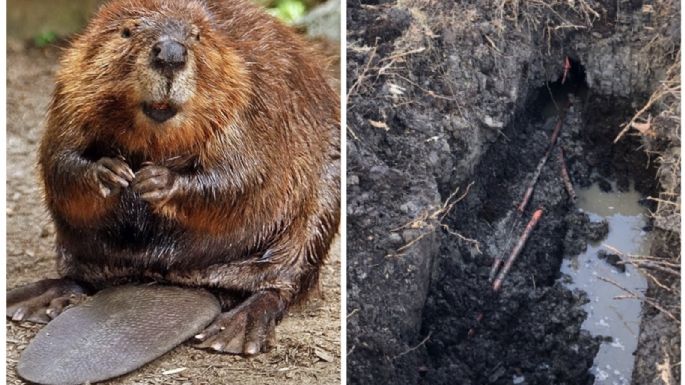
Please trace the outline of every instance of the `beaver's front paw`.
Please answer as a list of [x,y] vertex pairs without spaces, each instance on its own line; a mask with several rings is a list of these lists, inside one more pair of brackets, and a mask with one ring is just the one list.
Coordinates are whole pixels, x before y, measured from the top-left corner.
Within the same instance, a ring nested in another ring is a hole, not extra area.
[[86,297],[85,290],[79,285],[71,280],[63,279],[47,279],[16,288],[8,291],[6,300],[7,306],[7,317],[15,321],[28,321],[38,323],[47,323],[58,315],[67,307],[82,302]]
[[135,175],[132,187],[134,191],[138,193],[142,199],[157,207],[163,206],[174,196],[177,191],[177,174],[165,167],[148,164],[142,167]]
[[134,174],[130,167],[124,160],[117,158],[113,158],[103,157],[95,163],[93,170],[94,181],[101,196],[105,198],[117,193],[122,189],[128,187],[130,183],[134,178]]
[[253,295],[237,307],[228,312],[221,314],[207,329],[194,337],[199,343],[197,347],[225,353],[253,355],[267,351],[275,344],[275,326],[282,316],[285,307],[283,302],[275,292],[260,292]]

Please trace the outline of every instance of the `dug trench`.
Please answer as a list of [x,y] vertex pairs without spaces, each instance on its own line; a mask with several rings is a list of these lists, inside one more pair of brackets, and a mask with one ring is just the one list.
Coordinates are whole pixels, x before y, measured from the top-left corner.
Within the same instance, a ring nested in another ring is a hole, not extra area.
[[[585,250],[589,242],[603,240],[608,230],[606,223],[592,221],[575,203],[571,195],[596,183],[605,188],[627,192],[632,186],[645,197],[654,195],[656,187],[655,168],[634,138],[614,144],[614,131],[630,112],[630,101],[594,96],[586,84],[581,63],[574,62],[575,70],[562,86],[560,80],[531,92],[532,98],[500,135],[473,171],[469,189],[444,221],[454,235],[441,243],[440,256],[435,262],[422,322],[422,334],[431,337],[426,341],[427,365],[421,368],[425,383],[451,383],[457,375],[463,384],[599,384],[590,370],[601,343],[612,341],[582,329],[587,313],[582,307],[590,298],[581,290],[570,291],[564,284],[560,269],[564,258],[570,258]],[[508,256],[532,214],[539,207],[543,214],[498,292],[493,291],[489,275],[493,261],[496,257]],[[518,211],[526,191],[532,185],[536,168],[549,148],[553,130],[559,118],[563,120],[559,136],[535,184],[532,197],[522,214]],[[569,190],[564,183],[562,167],[567,167],[574,190]],[[561,161],[559,149],[563,149],[564,166]],[[599,303],[594,305],[609,307],[611,303]],[[478,244],[463,239],[477,239]]]
[[[594,296],[572,289],[572,280],[561,271],[579,254],[604,242],[606,225],[580,211],[583,189],[602,186],[615,192],[668,199],[667,206],[679,208],[679,120],[662,113],[663,105],[647,108],[653,115],[652,135],[639,135],[635,128],[613,144],[623,125],[665,84],[679,84],[671,75],[679,70],[679,2],[592,1],[574,2],[547,0],[538,2],[496,1],[444,2],[366,0],[348,2],[347,281],[348,378],[352,384],[400,383],[405,384],[613,384],[612,379],[593,378],[595,361],[601,347],[610,342],[600,333],[584,331]],[[634,385],[678,383],[680,376],[679,323],[643,301],[640,315],[637,350],[626,354],[633,374],[619,373]],[[672,210],[673,225],[650,217],[640,237],[655,238],[649,254],[677,264],[679,249],[678,210]],[[536,209],[544,211],[498,294],[494,294],[488,277],[494,258],[508,255]],[[541,171],[530,202],[520,217],[515,212],[549,144],[557,113],[552,97],[561,105],[568,94],[571,101],[556,146]],[[635,293],[657,300],[674,318],[679,316],[679,275],[657,277],[666,289],[651,282],[646,292]],[[579,200],[575,205],[569,198],[560,169],[558,147],[564,149],[564,159]],[[562,84],[566,56],[571,59],[571,76]],[[678,96],[663,104],[679,106]]]

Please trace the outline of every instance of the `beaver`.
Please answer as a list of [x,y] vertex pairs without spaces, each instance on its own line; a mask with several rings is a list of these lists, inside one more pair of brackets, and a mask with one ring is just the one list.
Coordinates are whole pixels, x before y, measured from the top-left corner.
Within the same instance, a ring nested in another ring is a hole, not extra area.
[[83,32],[71,43],[62,60],[39,152],[39,171],[46,203],[56,229],[56,256],[59,279],[44,280],[7,292],[8,318],[47,323],[71,304],[98,290],[133,282],[207,288],[220,300],[223,312],[196,337],[197,346],[219,352],[252,355],[265,351],[273,341],[275,327],[290,307],[304,300],[317,285],[320,270],[338,228],[340,209],[340,157],[339,98],[324,78],[320,59],[299,36],[248,1],[156,0],[115,0],[103,5]]

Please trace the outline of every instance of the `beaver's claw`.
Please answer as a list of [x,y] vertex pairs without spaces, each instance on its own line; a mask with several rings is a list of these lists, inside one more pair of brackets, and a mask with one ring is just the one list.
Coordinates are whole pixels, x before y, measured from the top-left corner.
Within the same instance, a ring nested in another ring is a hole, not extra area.
[[207,328],[201,333],[194,337],[198,343],[197,347],[225,353],[252,355],[267,351],[275,344],[275,326],[282,316],[284,309],[283,301],[274,292],[260,292],[253,295],[237,307],[228,312],[223,313]]
[[80,303],[86,296],[84,289],[73,281],[65,279],[46,279],[10,290],[7,294],[7,317],[15,321],[26,321],[38,323],[47,323],[52,319],[56,317],[67,307],[74,304]]
[[133,172],[125,161],[119,158],[111,158],[103,157],[96,162],[94,168],[94,178],[96,182],[99,194],[105,198],[117,193],[128,186],[131,181],[133,181],[134,176]]
[[147,164],[136,173],[132,188],[140,195],[142,199],[154,205],[159,206],[166,204],[174,195],[176,191],[176,173],[165,167]]

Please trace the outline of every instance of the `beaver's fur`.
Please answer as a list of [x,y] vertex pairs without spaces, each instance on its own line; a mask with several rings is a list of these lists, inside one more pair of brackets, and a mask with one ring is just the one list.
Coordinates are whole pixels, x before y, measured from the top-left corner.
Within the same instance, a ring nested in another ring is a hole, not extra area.
[[[153,281],[228,290],[247,297],[264,294],[268,300],[255,300],[273,313],[266,322],[273,324],[314,286],[338,226],[340,201],[339,99],[323,77],[321,61],[298,36],[248,1],[117,0],[105,5],[67,51],[61,64],[40,150],[40,169],[47,205],[55,223],[59,271],[63,277],[101,287],[129,281]],[[151,47],[163,36],[171,36],[187,47],[188,64],[168,82],[148,64]],[[164,123],[155,122],[142,113],[142,103],[161,103],[178,106],[178,114]],[[111,169],[114,162],[125,182],[120,182],[120,189],[103,183],[103,165]]]

